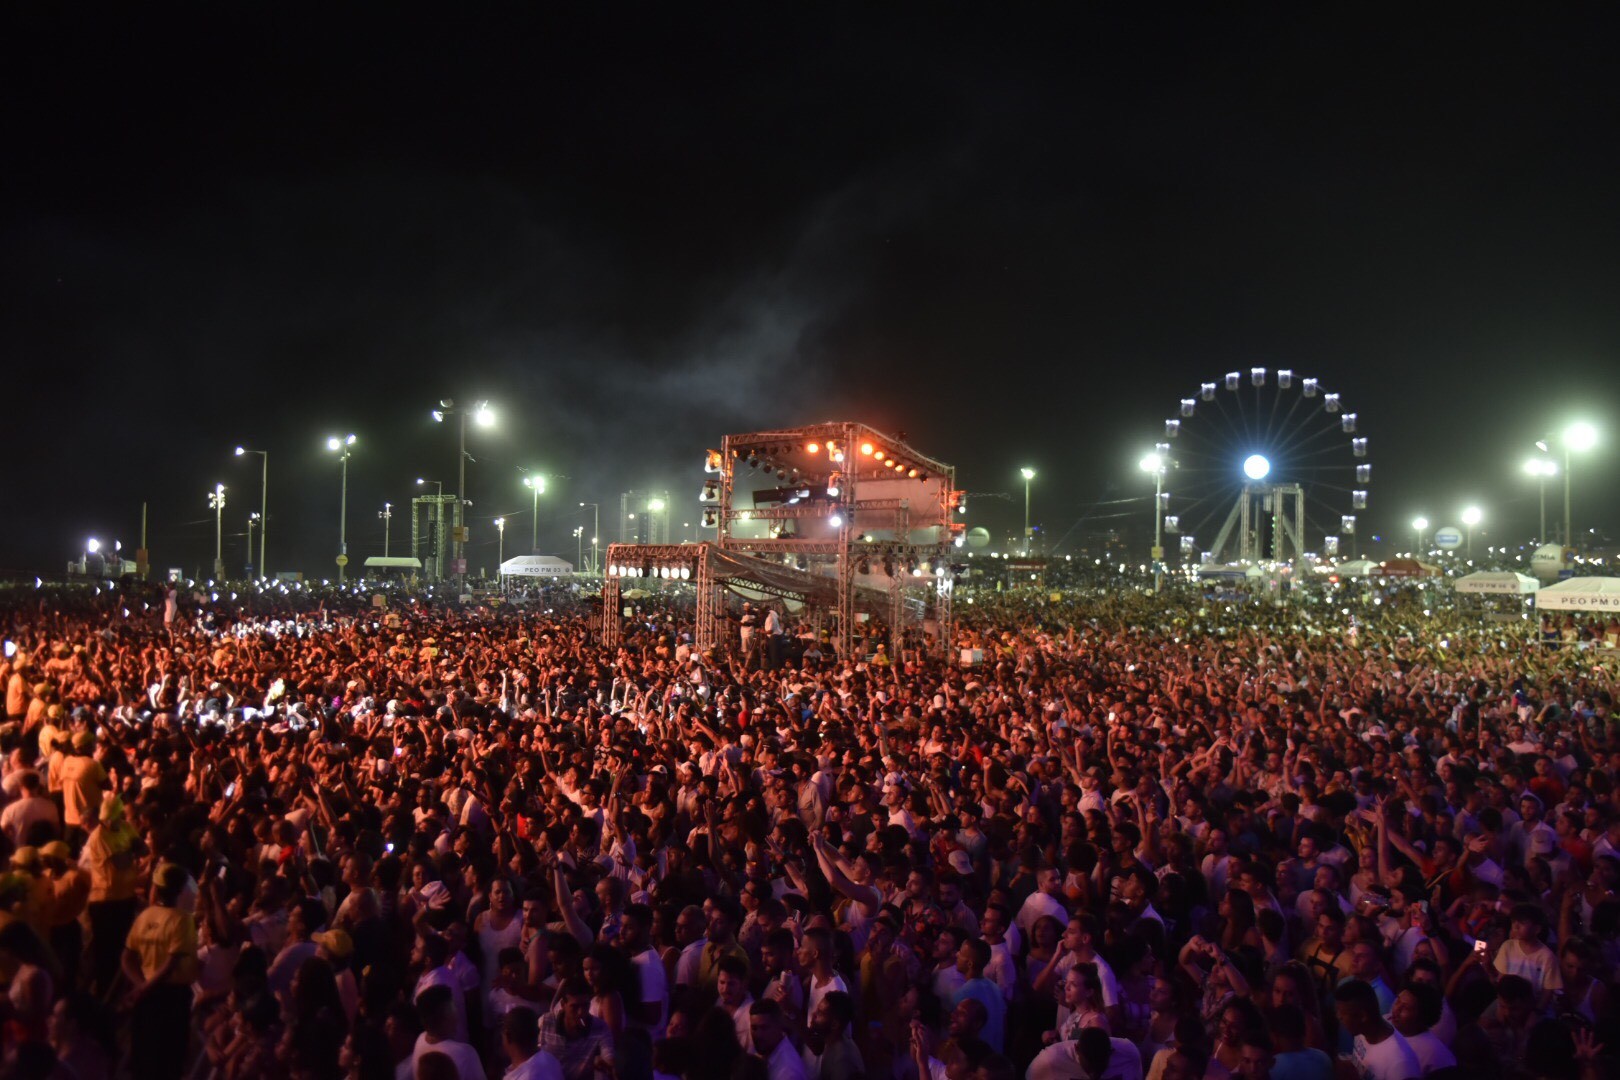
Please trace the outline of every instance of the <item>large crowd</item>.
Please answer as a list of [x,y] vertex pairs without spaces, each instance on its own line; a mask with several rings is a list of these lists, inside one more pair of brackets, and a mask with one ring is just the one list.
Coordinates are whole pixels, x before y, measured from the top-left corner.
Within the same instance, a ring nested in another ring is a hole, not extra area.
[[847,656],[780,608],[736,620],[751,648],[693,649],[690,610],[651,597],[609,648],[584,597],[466,608],[397,595],[181,595],[123,589],[13,592],[0,600],[6,718],[0,732],[0,1077],[658,1080],[1402,1080],[1427,1076],[1567,1080],[1615,1077],[1620,1013],[1620,751],[1612,660],[1595,649],[1546,647],[1538,631],[1392,597],[1374,609],[1122,589],[962,596],[950,649],[879,648],[879,626]]

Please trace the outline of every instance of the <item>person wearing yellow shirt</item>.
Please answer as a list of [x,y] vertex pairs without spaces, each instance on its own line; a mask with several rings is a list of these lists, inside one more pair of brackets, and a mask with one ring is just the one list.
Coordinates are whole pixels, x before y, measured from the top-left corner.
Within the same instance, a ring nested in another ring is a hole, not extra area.
[[138,915],[129,930],[122,958],[122,970],[132,987],[129,997],[132,1008],[130,1063],[132,1076],[165,1080],[183,1075],[189,1051],[190,985],[197,973],[198,933],[194,917],[178,906],[189,877],[184,869],[168,862],[155,870],[147,908]]
[[145,853],[145,846],[126,817],[122,800],[113,796],[102,800],[98,826],[91,832],[81,856],[81,864],[89,873],[90,885],[88,911],[91,935],[90,945],[93,986],[97,993],[106,993],[116,977],[127,934],[136,914],[136,889],[139,870],[137,859]]
[[91,756],[95,745],[95,737],[89,730],[73,733],[69,752],[52,763],[53,781],[59,777],[63,799],[63,818],[68,839],[73,842],[85,837],[88,829],[98,820],[101,802],[109,778],[102,765]]
[[47,923],[47,938],[63,970],[64,986],[76,987],[83,948],[83,930],[80,921],[86,909],[91,882],[87,872],[72,863],[69,846],[60,840],[45,844],[40,850],[45,880],[50,883],[51,893]]
[[42,939],[46,936],[51,896],[51,885],[43,876],[43,865],[39,849],[32,846],[21,846],[14,851],[10,860],[11,869],[25,880],[28,889],[27,894],[13,909],[13,914],[29,925]]

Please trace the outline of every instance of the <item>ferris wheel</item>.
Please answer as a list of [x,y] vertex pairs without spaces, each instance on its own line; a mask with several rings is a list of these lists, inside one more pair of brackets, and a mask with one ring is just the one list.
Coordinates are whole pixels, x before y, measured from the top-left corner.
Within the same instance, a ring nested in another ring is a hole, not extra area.
[[1196,395],[1181,398],[1175,415],[1165,421],[1162,439],[1142,467],[1156,474],[1158,507],[1164,531],[1176,537],[1184,559],[1206,563],[1295,562],[1315,553],[1328,559],[1355,548],[1357,514],[1367,507],[1371,473],[1367,437],[1360,433],[1358,413],[1348,409],[1339,393],[1323,390],[1319,379],[1298,377],[1291,369],[1254,368],[1199,385]]

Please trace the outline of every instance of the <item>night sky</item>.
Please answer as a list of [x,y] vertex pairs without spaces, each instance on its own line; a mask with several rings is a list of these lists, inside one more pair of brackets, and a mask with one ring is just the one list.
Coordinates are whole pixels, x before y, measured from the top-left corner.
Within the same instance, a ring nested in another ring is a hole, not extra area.
[[671,490],[675,524],[697,520],[703,450],[725,432],[846,417],[907,433],[918,449],[957,465],[963,488],[1015,497],[976,500],[969,519],[1004,537],[1022,516],[1021,465],[1037,467],[1033,515],[1054,538],[1117,524],[1145,546],[1150,487],[1135,463],[1197,384],[1255,364],[1317,376],[1358,413],[1377,468],[1362,534],[1399,533],[1418,510],[1440,524],[1468,499],[1486,507],[1489,543],[1533,533],[1536,489],[1518,471],[1534,440],[1578,414],[1599,424],[1605,443],[1577,464],[1577,523],[1620,531],[1613,477],[1620,437],[1620,95],[1600,7],[1453,10],[1424,24],[1415,8],[1093,9],[1057,22],[1058,5],[570,5],[519,14],[520,5],[447,5],[425,21],[379,6],[354,23],[284,5],[164,23],[63,5],[10,5],[0,22],[5,150],[0,186],[0,324],[9,527],[0,531],[0,572],[59,572],[90,534],[135,547],[142,500],[150,502],[153,566],[206,569],[214,541],[206,491],[227,483],[226,562],[240,566],[245,514],[258,504],[257,460],[232,457],[238,442],[270,451],[270,568],[330,576],[337,545],[338,469],[324,439],[353,431],[348,534],[354,559],[381,552],[381,503],[407,503],[418,475],[454,482],[455,432],[427,415],[439,397],[492,401],[500,426],[469,436],[474,568],[494,565],[493,515],[508,515],[508,555],[528,549],[530,500],[520,466],[552,476],[541,506],[541,548],[573,559],[579,501],[613,503],[625,488]]

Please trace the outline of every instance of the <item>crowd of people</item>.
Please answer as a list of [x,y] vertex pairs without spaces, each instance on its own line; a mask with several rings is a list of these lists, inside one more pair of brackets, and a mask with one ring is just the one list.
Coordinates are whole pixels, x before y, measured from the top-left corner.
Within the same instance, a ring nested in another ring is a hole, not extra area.
[[607,648],[585,597],[489,609],[349,593],[170,597],[128,589],[9,593],[0,603],[6,717],[0,731],[0,1078],[542,1078],[546,1080],[1273,1080],[1614,1077],[1620,1041],[1620,729],[1613,713],[1614,662],[1591,650],[1546,648],[1536,631],[1393,602],[1351,619],[1329,605],[1098,588],[1054,602],[1044,594],[963,595],[950,649],[878,649],[876,632],[847,657],[811,634],[809,648],[695,651],[689,607],[648,607]]

